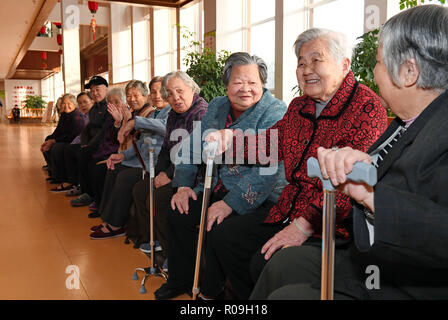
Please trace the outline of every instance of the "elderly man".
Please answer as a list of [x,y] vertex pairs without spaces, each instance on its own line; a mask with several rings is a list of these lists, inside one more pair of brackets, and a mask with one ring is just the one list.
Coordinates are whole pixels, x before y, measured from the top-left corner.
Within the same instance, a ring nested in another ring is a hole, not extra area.
[[107,128],[108,118],[112,118],[111,117],[107,110],[106,93],[107,94],[108,83],[102,76],[93,76],[85,87],[90,90],[90,95],[94,102],[93,106],[88,113],[89,117],[89,123],[83,128],[81,143],[81,148],[77,155],[78,157],[81,190],[82,194],[76,199],[70,201],[71,205],[76,207],[89,205],[93,201],[91,195],[87,194],[85,187],[88,183],[86,175],[88,171],[88,162],[92,159],[92,155],[97,151],[101,139],[104,135]]
[[[329,179],[354,201],[353,220],[354,241],[348,249],[336,249],[334,288],[334,299],[448,299],[448,280],[446,273],[448,266],[448,234],[446,226],[448,222],[448,199],[446,195],[448,188],[448,91],[448,8],[436,5],[427,5],[409,9],[393,17],[382,27],[374,76],[384,102],[397,116],[385,132],[366,153],[348,147],[337,150],[318,148],[318,156],[323,177]],[[319,299],[320,248],[315,246],[304,246],[282,250],[266,266],[252,295],[254,299]],[[373,187],[364,184],[347,181],[346,175],[352,171],[353,164],[359,160],[377,166],[378,183]]]

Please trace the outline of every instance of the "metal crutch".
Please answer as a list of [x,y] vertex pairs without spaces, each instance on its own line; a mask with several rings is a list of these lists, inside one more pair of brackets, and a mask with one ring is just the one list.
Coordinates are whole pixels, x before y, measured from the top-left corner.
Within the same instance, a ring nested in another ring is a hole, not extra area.
[[[333,300],[334,286],[334,264],[335,238],[336,194],[336,190],[329,179],[323,179],[317,158],[309,158],[307,162],[307,168],[308,176],[312,178],[316,177],[320,179],[323,185],[324,202],[323,207],[322,243],[322,255],[321,278],[321,300]],[[377,172],[374,166],[361,162],[356,162],[352,171],[347,175],[347,179],[352,181],[365,183],[371,186],[375,185],[377,181]]]
[[140,289],[139,293],[143,294],[147,292],[145,287],[145,283],[148,278],[152,276],[158,276],[162,277],[167,281],[168,276],[159,266],[154,264],[155,255],[155,251],[154,232],[153,228],[154,224],[153,222],[154,218],[154,180],[155,176],[154,159],[154,149],[151,142],[149,142],[150,146],[149,151],[149,162],[150,166],[149,171],[149,180],[150,206],[149,210],[150,216],[150,249],[151,251],[150,262],[151,260],[150,267],[144,268],[136,268],[131,280],[138,280],[138,271],[142,271],[146,274],[142,280]]
[[195,269],[194,279],[192,292],[193,296],[192,299],[196,301],[196,298],[199,293],[199,272],[201,259],[206,217],[207,217],[208,206],[211,192],[211,187],[213,171],[213,163],[216,153],[218,146],[218,141],[214,141],[210,142],[204,142],[204,149],[207,158],[206,163],[206,171],[203,194],[201,215],[200,219],[199,232],[197,247],[197,251]]

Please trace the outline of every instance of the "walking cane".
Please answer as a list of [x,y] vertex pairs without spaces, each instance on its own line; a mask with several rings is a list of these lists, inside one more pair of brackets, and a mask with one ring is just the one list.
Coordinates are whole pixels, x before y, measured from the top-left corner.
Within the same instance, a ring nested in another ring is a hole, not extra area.
[[213,163],[216,153],[218,146],[217,140],[212,142],[204,142],[204,149],[207,158],[206,163],[206,171],[204,187],[202,203],[201,218],[200,216],[199,234],[197,248],[196,262],[195,269],[194,279],[192,292],[193,296],[193,300],[195,300],[199,292],[199,286],[198,288],[199,279],[199,275],[203,241],[205,228],[205,224],[211,191],[211,187],[213,171]]
[[150,204],[149,202],[150,223],[149,227],[150,231],[150,249],[151,253],[150,260],[150,267],[144,268],[137,268],[133,275],[132,280],[138,280],[138,276],[137,271],[141,271],[145,272],[145,275],[141,282],[140,293],[146,293],[145,283],[148,278],[152,276],[158,276],[162,277],[167,281],[168,276],[159,266],[155,265],[154,261],[155,257],[155,251],[154,232],[153,228],[154,224],[154,180],[155,176],[154,159],[154,149],[151,142],[149,142],[150,147],[149,150],[149,190],[150,198],[149,196]]
[[[334,264],[335,238],[336,194],[336,190],[329,179],[323,179],[317,158],[308,158],[307,165],[308,176],[312,178],[316,177],[321,180],[323,187],[324,200],[323,209],[322,242],[322,255],[321,278],[321,300],[333,300],[334,287]],[[347,176],[347,180],[366,183],[371,186],[375,185],[377,181],[376,168],[373,166],[362,162],[358,162],[353,166],[353,170]]]

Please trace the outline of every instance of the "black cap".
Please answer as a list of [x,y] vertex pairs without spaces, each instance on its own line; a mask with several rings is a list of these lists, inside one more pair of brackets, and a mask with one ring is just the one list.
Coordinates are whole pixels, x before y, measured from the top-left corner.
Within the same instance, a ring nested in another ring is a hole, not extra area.
[[108,87],[108,83],[103,77],[99,76],[93,76],[90,80],[88,84],[86,85],[85,86],[86,89],[90,89],[92,85],[106,85],[104,86]]

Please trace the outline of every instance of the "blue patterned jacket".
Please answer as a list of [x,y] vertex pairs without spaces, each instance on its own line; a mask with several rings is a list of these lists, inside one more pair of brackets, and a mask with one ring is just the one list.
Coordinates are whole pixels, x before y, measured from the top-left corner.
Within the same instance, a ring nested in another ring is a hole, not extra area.
[[[286,183],[284,172],[283,162],[276,162],[273,168],[268,168],[257,165],[229,165],[225,164],[215,165],[216,169],[213,178],[212,191],[220,178],[225,188],[229,191],[223,199],[231,208],[239,214],[246,214],[259,207],[264,201],[269,200],[275,203]],[[174,178],[172,183],[174,187],[188,186],[192,188],[197,194],[203,190],[203,181],[194,187],[194,183],[198,170],[198,159],[201,159],[203,139],[197,144],[198,137],[205,137],[209,131],[224,129],[231,106],[228,96],[214,98],[209,104],[208,109],[202,120],[201,125],[197,125],[190,136],[183,141],[182,147],[179,151],[176,163]],[[259,102],[239,116],[229,127],[229,129],[240,129],[244,132],[248,129],[258,132],[269,128],[282,118],[287,109],[285,103],[273,97],[267,89],[263,89],[263,95]],[[189,144],[189,154],[182,154],[185,144]],[[267,169],[268,174],[259,174]]]

